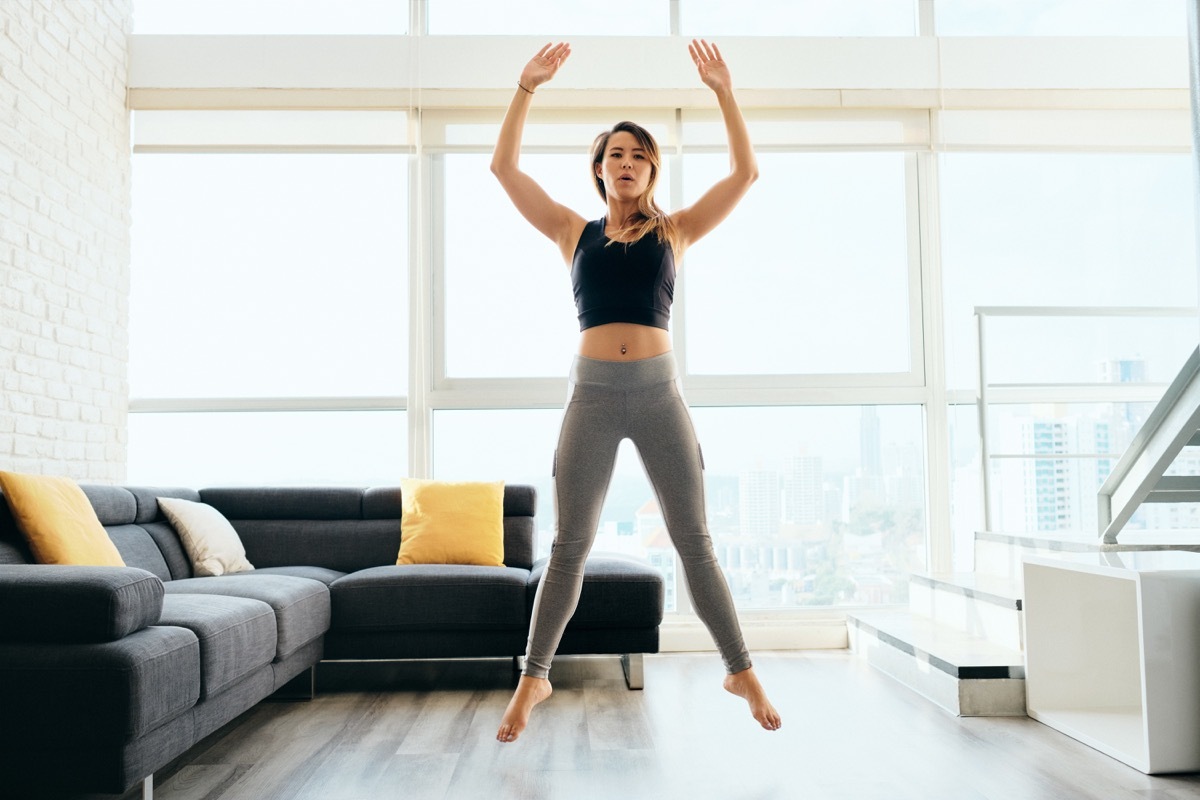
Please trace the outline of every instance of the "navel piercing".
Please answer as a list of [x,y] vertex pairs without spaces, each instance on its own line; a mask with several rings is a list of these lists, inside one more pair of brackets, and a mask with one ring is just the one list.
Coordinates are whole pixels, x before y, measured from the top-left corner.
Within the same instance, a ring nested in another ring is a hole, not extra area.
[[625,344],[623,342],[621,345],[620,351],[623,355],[627,353],[627,349]]

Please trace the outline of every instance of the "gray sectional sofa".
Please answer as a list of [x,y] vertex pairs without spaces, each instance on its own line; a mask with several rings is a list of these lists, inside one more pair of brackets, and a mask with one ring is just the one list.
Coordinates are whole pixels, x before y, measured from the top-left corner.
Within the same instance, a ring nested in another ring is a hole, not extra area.
[[[401,536],[400,488],[220,488],[193,490],[103,486],[82,487],[127,567],[75,567],[34,565],[5,502],[0,502],[0,795],[45,797],[55,792],[124,792],[141,782],[145,797],[152,793],[152,775],[206,736],[288,684],[313,686],[313,667],[322,660],[520,657],[524,651],[533,597],[545,563],[534,561],[534,489],[510,484],[504,495],[505,567],[395,564]],[[618,557],[592,557],[588,562],[580,605],[563,638],[560,654],[620,654],[631,688],[641,688],[641,653],[657,652],[663,609],[663,583],[659,573],[642,562]],[[217,577],[196,577],[179,538],[157,506],[160,495],[212,504],[228,518],[241,538],[255,571]]]

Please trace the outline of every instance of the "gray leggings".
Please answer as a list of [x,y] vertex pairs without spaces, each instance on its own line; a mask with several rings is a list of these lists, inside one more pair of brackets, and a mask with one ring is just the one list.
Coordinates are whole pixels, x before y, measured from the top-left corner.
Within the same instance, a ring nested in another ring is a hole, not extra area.
[[554,496],[557,526],[551,557],[536,592],[524,674],[545,679],[565,628],[576,607],[583,582],[584,564],[596,534],[602,506],[612,475],[619,442],[628,437],[637,447],[687,578],[696,612],[711,634],[730,674],[751,667],[729,590],[714,553],[706,522],[702,456],[688,410],[676,383],[677,373],[673,353],[628,363],[576,357],[571,373],[571,388],[555,456]]

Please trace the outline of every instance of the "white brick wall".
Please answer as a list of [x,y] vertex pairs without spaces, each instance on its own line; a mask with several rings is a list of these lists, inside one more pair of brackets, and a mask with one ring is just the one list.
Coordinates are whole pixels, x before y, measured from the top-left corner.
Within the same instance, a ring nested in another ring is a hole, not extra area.
[[127,43],[132,24],[132,0],[0,0],[0,469],[68,475],[86,482],[121,482],[125,477],[126,443],[130,190],[130,122],[126,107]]

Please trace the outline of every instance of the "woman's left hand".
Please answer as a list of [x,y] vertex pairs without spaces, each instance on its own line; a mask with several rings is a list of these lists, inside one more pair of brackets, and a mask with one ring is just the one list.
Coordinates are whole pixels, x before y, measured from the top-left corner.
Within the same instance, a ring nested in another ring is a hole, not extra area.
[[702,82],[715,92],[729,91],[733,88],[730,72],[716,45],[710,44],[704,40],[693,40],[689,47],[689,53],[697,67]]

